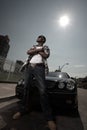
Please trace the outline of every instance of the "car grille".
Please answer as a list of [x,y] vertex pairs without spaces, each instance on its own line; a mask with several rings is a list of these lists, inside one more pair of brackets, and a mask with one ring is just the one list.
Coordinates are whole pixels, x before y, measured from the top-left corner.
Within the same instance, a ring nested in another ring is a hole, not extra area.
[[[71,92],[68,90],[66,88],[67,83],[63,82],[65,86],[65,87],[61,89],[61,88],[58,87],[59,83],[59,82],[50,81],[46,81],[47,87],[47,91],[51,93],[51,92],[54,93],[72,93],[72,90]],[[74,89],[74,91],[75,91],[75,90]]]
[[52,81],[46,81],[47,89],[52,89],[56,87],[56,83]]

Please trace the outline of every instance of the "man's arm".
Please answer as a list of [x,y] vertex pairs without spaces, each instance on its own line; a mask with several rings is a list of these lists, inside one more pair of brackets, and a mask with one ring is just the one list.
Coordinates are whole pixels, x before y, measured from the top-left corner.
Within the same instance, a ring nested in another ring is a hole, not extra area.
[[48,58],[49,56],[49,54],[47,54],[44,52],[39,52],[40,55],[44,58]]
[[36,54],[36,49],[34,48],[32,48],[28,50],[27,53],[28,55],[32,55]]
[[32,55],[36,54],[42,51],[43,49],[42,48],[36,49],[36,47],[34,47],[30,49],[27,51],[27,54]]
[[50,55],[50,48],[49,50],[48,46],[44,46],[43,49],[43,51],[38,53],[44,58],[48,58]]

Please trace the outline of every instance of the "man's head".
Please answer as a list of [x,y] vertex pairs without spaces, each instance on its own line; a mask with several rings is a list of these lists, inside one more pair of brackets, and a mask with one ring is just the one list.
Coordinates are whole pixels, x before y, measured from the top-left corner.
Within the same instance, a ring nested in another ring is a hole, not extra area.
[[46,41],[46,40],[45,36],[42,35],[38,36],[38,37],[36,41],[40,44],[44,44]]

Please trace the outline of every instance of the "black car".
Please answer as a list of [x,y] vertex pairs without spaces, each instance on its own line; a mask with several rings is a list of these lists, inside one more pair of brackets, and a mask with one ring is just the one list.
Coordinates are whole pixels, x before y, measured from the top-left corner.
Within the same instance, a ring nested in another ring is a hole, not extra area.
[[[46,87],[50,102],[52,106],[56,107],[69,108],[73,108],[75,110],[79,109],[78,108],[78,104],[77,89],[77,84],[75,80],[71,78],[70,77],[66,72],[49,72],[49,73],[46,77]],[[37,84],[38,86],[37,82],[34,77],[32,77],[33,79],[31,85],[33,87],[29,87],[31,88],[30,93],[30,98],[34,100],[31,101],[34,101],[34,105],[35,103],[38,104],[39,100],[39,93],[36,86]],[[21,79],[18,83],[16,87],[16,96],[20,99],[22,100],[24,88],[24,79]]]

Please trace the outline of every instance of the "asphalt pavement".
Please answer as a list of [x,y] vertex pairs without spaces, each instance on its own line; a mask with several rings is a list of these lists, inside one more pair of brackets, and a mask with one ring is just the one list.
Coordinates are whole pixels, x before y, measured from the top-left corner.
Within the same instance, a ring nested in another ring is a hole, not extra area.
[[[1,120],[2,122],[3,128],[0,129],[3,130],[48,130],[47,125],[47,123],[45,119],[41,110],[35,110],[35,109],[28,114],[23,116],[18,120],[13,120],[12,117],[14,113],[18,110],[18,105],[17,103],[13,103],[9,105],[0,110],[0,114],[2,118]],[[65,110],[61,111],[60,112],[55,114],[55,119],[57,126],[57,130],[64,130],[62,129],[69,130],[84,130],[83,125],[79,112],[76,114],[70,111],[63,111]]]
[[[48,130],[47,125],[47,123],[45,119],[41,110],[39,109],[35,109],[35,108],[26,115],[25,115],[18,120],[16,120],[16,121],[12,119],[13,114],[18,110],[18,106],[19,100],[16,98],[15,97],[15,84],[0,84],[0,94],[1,94],[3,99],[6,99],[6,94],[8,99],[10,100],[5,100],[0,102],[0,130]],[[70,111],[62,109],[61,110],[57,109],[56,113],[54,115],[57,126],[57,130],[87,130],[87,99],[86,101],[87,95],[87,90],[79,89],[78,90],[79,107],[79,111],[76,113],[70,110]],[[11,98],[8,98],[13,96],[14,98],[9,99]],[[3,85],[4,87],[4,88],[2,87]],[[7,85],[7,89],[6,87]],[[3,95],[2,93],[3,91]]]
[[[6,107],[15,101],[12,100],[10,100],[15,98],[15,88],[16,84],[2,83],[0,83],[0,110],[4,108],[5,107]],[[6,123],[0,113],[0,129],[5,127],[6,125],[7,127],[7,123]]]
[[11,97],[15,96],[15,90],[16,84],[6,83],[0,83],[0,100]]

